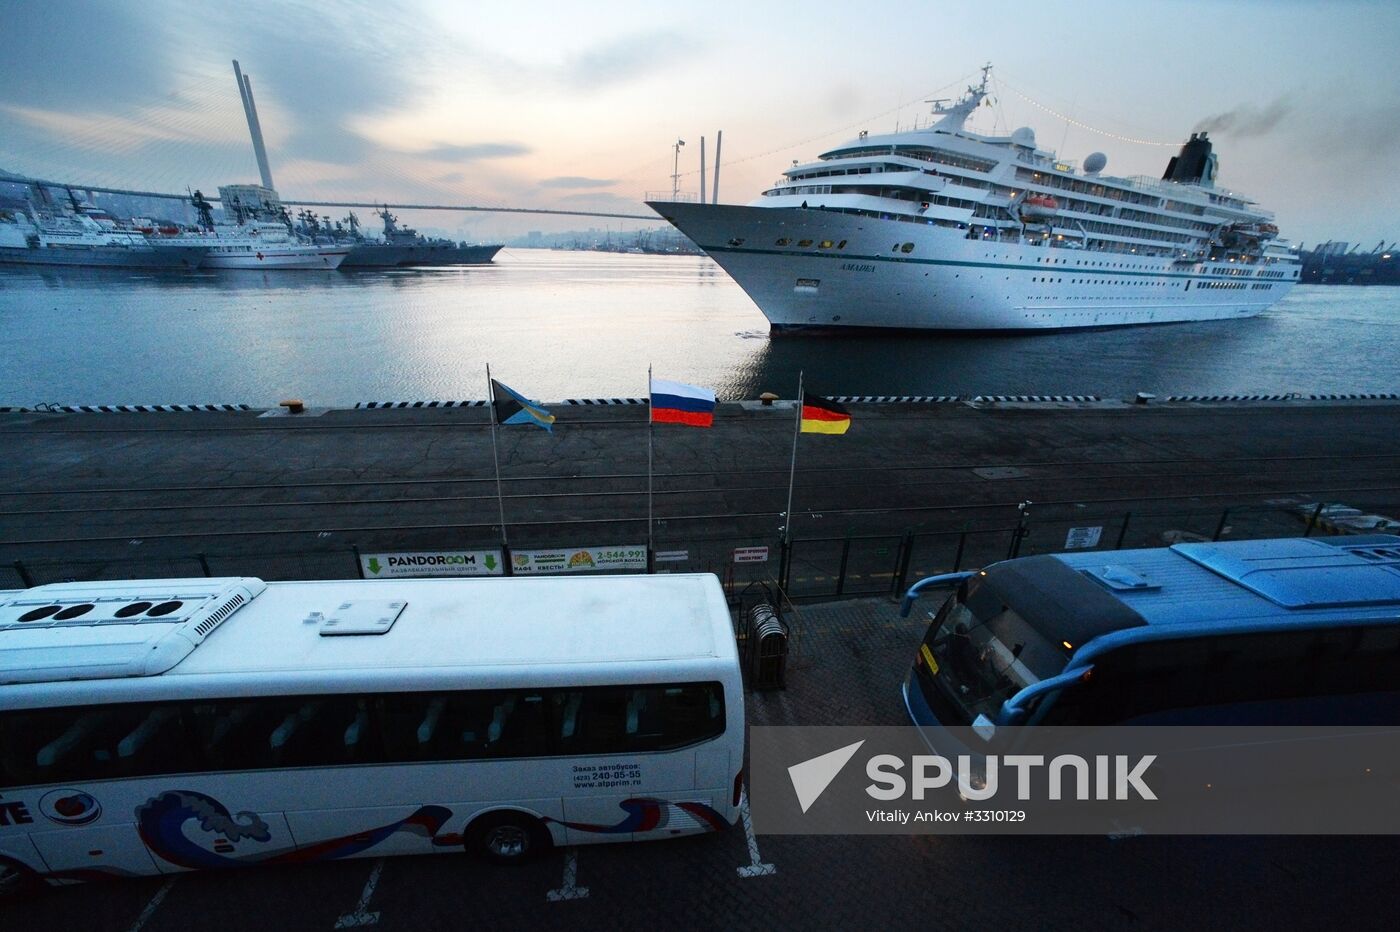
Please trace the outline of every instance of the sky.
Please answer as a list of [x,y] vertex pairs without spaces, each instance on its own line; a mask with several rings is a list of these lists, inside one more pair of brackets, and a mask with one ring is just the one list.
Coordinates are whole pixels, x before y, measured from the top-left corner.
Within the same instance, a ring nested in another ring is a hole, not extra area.
[[[230,61],[236,57],[251,78],[276,186],[285,198],[443,203],[644,213],[647,192],[670,192],[677,139],[681,191],[696,192],[702,135],[712,175],[716,131],[724,130],[720,200],[743,204],[771,185],[794,160],[807,161],[865,130],[879,134],[926,120],[931,97],[954,97],[991,61],[994,100],[968,126],[983,133],[1032,126],[1040,145],[1076,162],[1095,150],[1108,155],[1107,174],[1160,176],[1167,159],[1193,130],[1209,126],[1220,161],[1219,186],[1245,194],[1276,213],[1283,235],[1297,243],[1337,238],[1367,244],[1400,239],[1400,175],[1392,163],[1400,141],[1400,6],[1395,0],[919,1],[874,7],[848,2],[704,2],[480,3],[469,0],[203,0],[6,0],[0,11],[0,169],[82,184],[166,191],[258,180]],[[483,214],[418,213],[405,219],[472,238],[514,235],[530,229],[637,228],[625,222]]]

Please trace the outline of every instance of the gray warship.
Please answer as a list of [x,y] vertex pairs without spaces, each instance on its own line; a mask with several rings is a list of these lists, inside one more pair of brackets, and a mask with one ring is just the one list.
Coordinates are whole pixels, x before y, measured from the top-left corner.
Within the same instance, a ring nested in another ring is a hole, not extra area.
[[299,231],[316,242],[324,241],[351,246],[350,253],[341,264],[341,269],[489,264],[503,246],[499,244],[484,245],[460,243],[445,239],[425,237],[412,228],[399,226],[397,217],[390,213],[387,206],[376,212],[384,226],[382,239],[373,239],[361,234],[359,220],[352,211],[343,221],[330,221],[329,217],[317,218],[312,212],[304,210],[298,215]]

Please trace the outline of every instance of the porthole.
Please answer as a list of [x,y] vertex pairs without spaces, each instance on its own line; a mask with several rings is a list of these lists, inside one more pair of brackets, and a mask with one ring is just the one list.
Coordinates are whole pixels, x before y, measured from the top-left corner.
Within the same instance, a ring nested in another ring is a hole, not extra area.
[[180,608],[183,603],[179,601],[167,601],[156,605],[147,612],[148,617],[160,617],[171,614]]
[[774,245],[781,247],[786,246],[790,244],[790,239],[785,237],[777,239]]
[[914,248],[914,244],[911,242],[906,242],[900,246],[900,251],[905,254],[908,254],[912,252]]
[[829,249],[833,247],[834,243],[830,240],[823,240],[818,243],[818,248],[823,249]]
[[18,622],[31,622],[45,619],[58,612],[62,607],[58,605],[50,605],[30,610],[17,618]]
[[837,243],[836,249],[844,249],[847,243],[847,240],[842,240]]
[[94,608],[93,603],[86,603],[78,605],[73,605],[63,609],[55,614],[53,617],[56,621],[68,620],[82,616]]
[[798,247],[803,248],[810,247],[813,241],[810,239],[805,239],[798,242]]
[[150,608],[153,604],[148,601],[141,601],[126,605],[116,611],[113,615],[118,618],[125,618],[140,614]]

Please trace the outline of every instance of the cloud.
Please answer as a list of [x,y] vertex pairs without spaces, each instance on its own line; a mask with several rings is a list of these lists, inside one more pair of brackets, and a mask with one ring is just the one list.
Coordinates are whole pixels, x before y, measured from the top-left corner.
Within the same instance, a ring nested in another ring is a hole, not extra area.
[[171,90],[172,49],[177,48],[176,39],[158,13],[145,4],[116,4],[92,0],[9,0],[4,5],[5,54],[0,55],[0,85],[6,97],[39,108],[97,107],[148,101],[166,94]]
[[[180,100],[176,103],[134,108],[127,117],[100,111],[66,111],[33,107],[0,105],[0,110],[73,146],[111,152],[130,152],[154,143],[174,143],[178,142],[223,144],[250,143],[246,126],[241,116],[235,122],[226,115]],[[271,144],[281,134],[265,134]]]
[[457,162],[467,162],[483,159],[515,157],[529,154],[532,150],[527,146],[516,143],[479,143],[463,145],[442,145],[413,154],[432,159]]
[[1292,105],[1281,98],[1262,108],[1248,104],[1244,104],[1225,112],[1203,118],[1195,127],[1194,132],[1213,132],[1237,138],[1267,135],[1292,111]]
[[574,189],[606,187],[618,184],[618,179],[597,179],[578,176],[559,176],[544,179],[539,182],[541,187]]
[[566,86],[582,90],[590,90],[620,83],[672,64],[677,56],[693,51],[698,44],[688,36],[673,31],[655,31],[623,37],[591,48],[568,57],[558,72],[559,81]]

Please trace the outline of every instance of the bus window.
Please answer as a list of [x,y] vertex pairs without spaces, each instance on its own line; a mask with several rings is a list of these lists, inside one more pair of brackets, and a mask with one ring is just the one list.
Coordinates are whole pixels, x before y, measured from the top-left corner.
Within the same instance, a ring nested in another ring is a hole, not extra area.
[[597,687],[564,693],[560,697],[560,753],[584,755],[666,750],[687,746],[722,734],[724,730],[724,709],[722,687],[717,683],[653,686]]
[[[1375,701],[1376,694],[1395,693],[1395,668],[1400,659],[1400,628],[1388,626],[1293,630],[1145,642],[1124,647],[1096,659],[1091,680],[1060,691],[1039,722],[1043,724],[1302,724],[1364,723],[1360,717],[1382,723],[1396,714],[1395,701]],[[1371,700],[1359,704],[1350,697],[1372,696]]]
[[951,596],[927,634],[916,659],[917,679],[932,707],[953,706],[960,723],[969,723],[982,714],[994,719],[1004,702],[1022,689],[1062,671],[1067,658],[1010,608],[985,598],[974,607]]
[[0,718],[0,786],[80,782],[159,772],[175,772],[194,768],[187,744],[181,738],[181,718],[177,704],[47,709],[8,713]]

